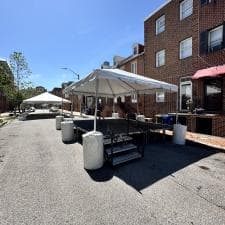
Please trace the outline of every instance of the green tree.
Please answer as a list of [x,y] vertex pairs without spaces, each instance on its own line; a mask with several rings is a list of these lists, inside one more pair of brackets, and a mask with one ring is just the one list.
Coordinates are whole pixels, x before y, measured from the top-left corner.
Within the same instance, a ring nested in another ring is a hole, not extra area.
[[7,63],[8,62],[1,61],[0,64],[0,92],[4,94],[6,97],[11,107],[13,108],[15,101],[15,97],[16,91],[15,93],[15,88],[12,71],[10,69]]
[[21,89],[21,92],[24,99],[30,98],[35,96],[39,94],[41,94],[36,90],[37,89],[32,86],[29,87],[24,89]]
[[21,91],[23,89],[25,89],[31,86],[31,81],[30,83],[29,78],[31,74],[31,72],[28,66],[28,64],[25,57],[24,56],[21,52],[13,52],[10,56],[10,63],[11,69],[13,73],[14,77],[14,81],[16,86],[16,91],[15,98],[16,104],[20,112],[20,104],[22,103],[23,99],[23,95]]

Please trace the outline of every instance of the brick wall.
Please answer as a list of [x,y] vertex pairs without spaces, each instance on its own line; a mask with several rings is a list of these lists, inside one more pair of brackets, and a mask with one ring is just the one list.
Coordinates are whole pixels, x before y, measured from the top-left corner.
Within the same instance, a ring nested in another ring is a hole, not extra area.
[[217,136],[225,137],[225,116],[221,116],[219,117],[218,117],[212,120],[212,135]]
[[[216,1],[216,4],[210,4],[203,6],[200,5],[198,0],[194,0],[193,10],[193,14],[180,22],[179,9],[180,0],[174,0],[167,5],[147,20],[146,20],[144,25],[145,39],[145,76],[179,85],[181,77],[192,76],[197,70],[211,66],[225,64],[225,49],[204,55],[199,55],[199,36],[202,31],[213,28],[218,25],[222,24],[225,19],[225,0]],[[193,47],[192,48],[192,56],[181,60],[179,58],[179,47],[180,41],[192,36]],[[203,106],[204,101],[203,82],[202,80],[193,81],[193,94],[194,100]],[[166,26],[165,31],[156,36],[155,31],[155,20],[165,14],[166,22]],[[166,62],[164,66],[156,68],[155,63],[155,56],[156,52],[163,49],[166,49]],[[164,105],[160,108],[160,104],[155,103],[153,107],[152,111],[168,112],[172,109],[175,110],[173,103]],[[152,101],[154,102],[154,97],[152,97]],[[166,111],[164,107],[168,108]],[[170,101],[170,98],[166,99]]]

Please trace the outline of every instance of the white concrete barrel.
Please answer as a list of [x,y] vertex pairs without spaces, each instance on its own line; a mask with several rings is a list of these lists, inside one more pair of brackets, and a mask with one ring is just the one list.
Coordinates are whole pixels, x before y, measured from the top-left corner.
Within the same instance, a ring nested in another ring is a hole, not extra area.
[[18,117],[18,120],[23,121],[25,121],[28,115],[28,113],[26,112],[22,114],[21,113]]
[[136,118],[137,121],[140,121],[145,122],[145,116],[143,115],[137,115]]
[[63,121],[64,117],[62,116],[56,116],[56,130],[60,130],[61,128],[61,122]]
[[112,113],[112,117],[115,118],[119,118],[119,113]]
[[186,140],[186,136],[187,126],[186,126],[179,124],[174,124],[173,129],[173,143],[176,144],[181,145],[185,145]]
[[75,136],[74,133],[74,125],[73,121],[63,121],[62,123],[61,121],[61,125],[62,141],[65,142],[70,142],[74,141]]
[[89,170],[93,170],[98,169],[102,167],[104,163],[104,158],[103,139],[103,135],[101,132],[93,131],[82,135],[83,141],[83,154],[84,168]]

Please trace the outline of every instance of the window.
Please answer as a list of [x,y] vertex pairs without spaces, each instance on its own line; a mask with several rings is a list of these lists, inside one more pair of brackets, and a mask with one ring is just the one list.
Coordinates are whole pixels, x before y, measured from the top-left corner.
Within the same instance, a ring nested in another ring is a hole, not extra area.
[[204,108],[209,111],[221,111],[222,109],[222,79],[220,78],[216,78],[218,79],[205,79],[204,84],[205,101]]
[[137,45],[133,47],[133,55],[139,54],[138,53],[138,46]]
[[156,101],[157,103],[161,102],[165,102],[165,93],[161,91],[160,92],[156,92]]
[[133,94],[131,97],[132,104],[133,103],[137,103],[137,94]]
[[208,45],[209,49],[207,50],[212,51],[222,48],[220,47],[222,47],[223,37],[223,26],[220,26],[216,28],[211,30],[210,32],[209,30],[208,39]]
[[131,62],[131,73],[135,73],[136,75],[137,71],[137,62],[133,62],[132,64]]
[[192,101],[192,82],[190,81],[185,81],[180,83],[180,109],[183,110],[188,110],[190,109],[189,106]]
[[162,50],[156,53],[156,67],[159,67],[165,65],[165,50]]
[[207,53],[216,51],[224,48],[225,46],[225,21],[224,24],[210,30],[206,30],[200,33],[200,53],[203,54],[207,54]]
[[213,0],[201,0],[201,5],[205,5],[213,2]]
[[156,20],[156,35],[157,35],[164,31],[165,29],[165,15],[162,16]]
[[187,17],[190,16],[193,12],[193,0],[185,0],[181,2],[180,5],[180,20],[182,20]]
[[186,57],[192,56],[192,37],[187,39],[186,39],[180,42],[180,59],[181,59],[188,58]]

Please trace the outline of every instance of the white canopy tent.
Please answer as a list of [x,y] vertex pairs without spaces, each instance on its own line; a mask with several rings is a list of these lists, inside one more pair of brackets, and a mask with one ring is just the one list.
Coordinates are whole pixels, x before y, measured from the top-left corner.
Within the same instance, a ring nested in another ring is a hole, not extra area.
[[136,94],[151,94],[157,91],[172,92],[178,92],[178,87],[175,85],[153,79],[149,78],[139,75],[131,73],[118,69],[96,69],[85,78],[71,85],[64,90],[65,94],[73,93],[79,95],[95,95],[96,98],[95,111],[94,130],[96,131],[97,104],[97,96],[106,97],[111,97],[126,96]]
[[27,99],[23,101],[23,104],[55,104],[60,105],[64,103],[72,103],[69,100],[56,96],[47,92],[46,92],[44,93],[43,93],[34,97]]

